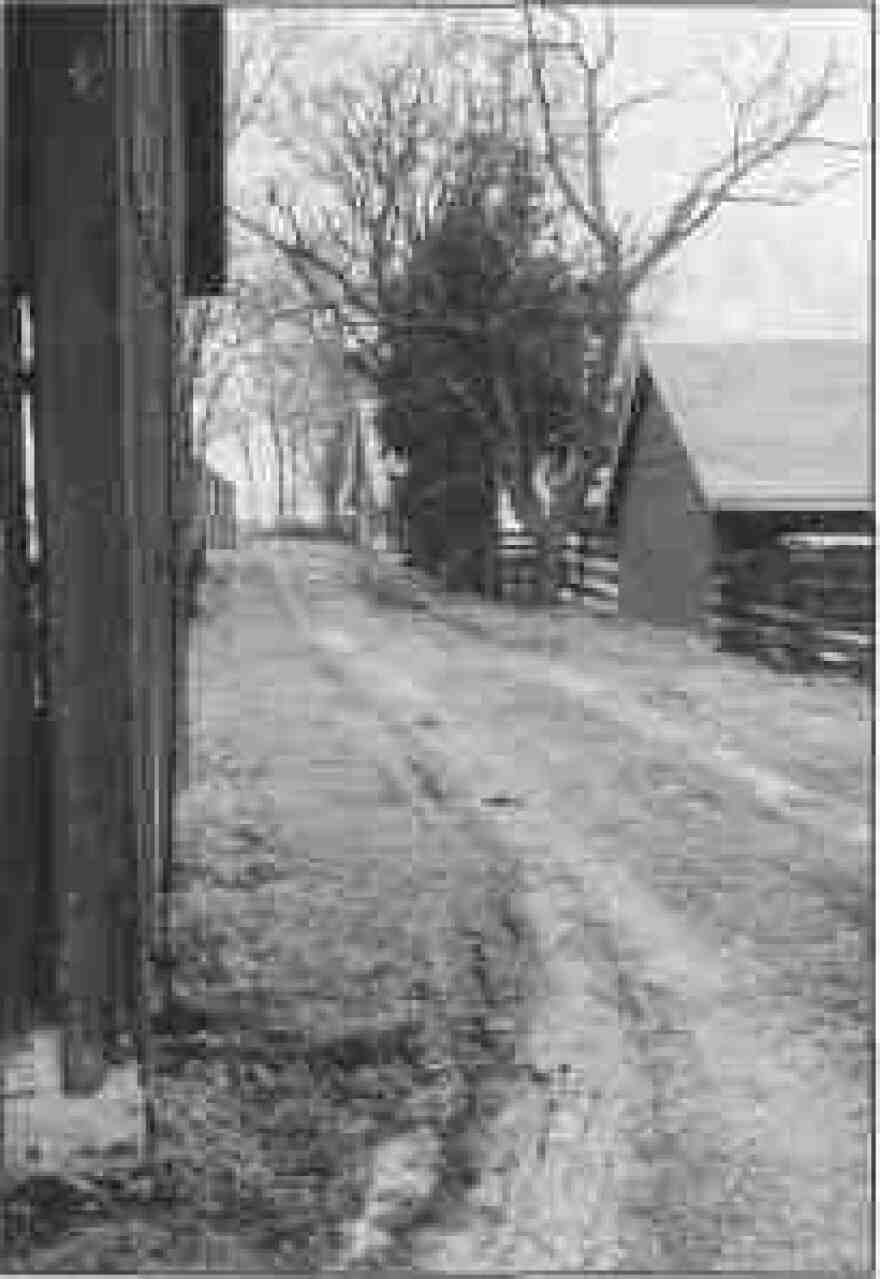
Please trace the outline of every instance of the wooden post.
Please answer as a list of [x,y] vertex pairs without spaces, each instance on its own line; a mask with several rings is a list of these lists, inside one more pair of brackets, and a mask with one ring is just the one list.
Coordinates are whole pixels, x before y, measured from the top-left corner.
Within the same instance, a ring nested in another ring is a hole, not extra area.
[[[51,854],[61,936],[62,1054],[60,1086],[67,1093],[95,1093],[104,1078],[107,1036],[121,1029],[138,1031],[143,1084],[148,1093],[153,966],[170,863],[175,649],[179,650],[172,553],[173,461],[171,422],[178,420],[172,376],[172,333],[184,272],[179,194],[180,91],[175,62],[178,14],[149,0],[120,0],[116,5],[27,7],[29,97],[33,106],[25,147],[32,175],[27,221],[34,248],[32,285],[36,338],[35,386],[38,484],[43,500],[51,731]],[[33,701],[19,399],[13,380],[12,283],[10,271],[8,112],[7,9],[0,30],[0,492],[0,989],[0,1040],[23,1021],[32,985],[30,891],[34,864],[28,807]]]
[[108,1011],[126,999],[114,939],[114,920],[126,914],[129,779],[126,734],[129,676],[124,512],[119,499],[119,350],[117,333],[114,109],[107,11],[59,8],[32,10],[33,206],[37,429],[47,508],[46,566],[48,587],[53,753],[53,846],[62,942],[61,990],[67,1005],[63,1083],[71,1092],[95,1089],[103,1076],[103,1039]]
[[26,1018],[30,984],[33,868],[36,860],[30,843],[32,828],[29,809],[32,700],[27,621],[27,571],[23,503],[22,437],[18,395],[15,383],[16,359],[14,323],[13,264],[10,253],[10,212],[9,61],[7,15],[0,12],[0,239],[0,690],[0,927],[0,1048],[11,1033],[21,1029]]

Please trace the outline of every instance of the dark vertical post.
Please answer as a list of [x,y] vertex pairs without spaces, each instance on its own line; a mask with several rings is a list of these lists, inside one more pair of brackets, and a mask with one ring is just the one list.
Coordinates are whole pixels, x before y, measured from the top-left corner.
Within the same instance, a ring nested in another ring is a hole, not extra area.
[[226,274],[224,106],[224,27],[222,6],[185,4],[180,13],[183,108],[186,218],[185,229],[186,259],[185,289],[189,296],[221,294]]
[[65,1001],[64,1084],[71,1091],[92,1091],[102,1080],[105,1021],[118,993],[114,921],[126,912],[129,880],[129,786],[127,732],[129,678],[125,514],[120,502],[119,357],[117,314],[117,237],[112,58],[107,8],[36,8],[28,15],[33,28],[33,229],[35,246],[36,410],[47,504],[46,561],[54,750],[52,849],[58,893],[62,953],[61,988]]
[[140,0],[114,6],[115,139],[118,169],[119,289],[117,300],[121,363],[122,494],[128,532],[126,584],[129,602],[132,706],[129,767],[136,780],[132,804],[137,880],[137,981],[139,1052],[150,1137],[152,1058],[150,1015],[157,993],[155,964],[162,955],[162,909],[171,845],[170,755],[174,733],[172,706],[173,650],[172,510],[169,475],[172,463],[173,333],[176,301],[173,188],[169,171],[172,160],[172,101],[179,88],[172,81],[169,65],[169,7]]
[[0,1047],[8,1035],[23,1027],[31,984],[33,854],[29,808],[32,699],[28,645],[26,541],[24,527],[22,445],[19,399],[15,382],[16,360],[13,264],[10,241],[12,204],[16,196],[10,181],[13,173],[9,128],[11,49],[7,46],[14,36],[8,10],[0,13],[0,691],[0,973]]
[[[168,6],[167,50],[169,85],[169,140],[166,177],[169,205],[171,299],[175,340],[175,378],[170,387],[174,450],[172,476],[174,605],[173,610],[173,703],[174,739],[172,764],[174,792],[185,789],[190,779],[190,739],[189,654],[190,636],[189,563],[192,534],[194,481],[192,407],[190,399],[190,383],[184,367],[184,266],[185,157],[182,100],[183,71],[181,43],[181,16],[176,6]],[[170,974],[166,969],[166,995],[170,996]]]

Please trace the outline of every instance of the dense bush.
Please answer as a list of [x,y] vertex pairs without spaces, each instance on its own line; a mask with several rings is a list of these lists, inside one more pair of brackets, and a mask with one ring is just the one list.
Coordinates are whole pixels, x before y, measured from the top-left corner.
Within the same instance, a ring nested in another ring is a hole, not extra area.
[[[583,313],[575,283],[563,265],[541,244],[542,185],[528,150],[492,137],[473,141],[464,156],[457,191],[416,246],[405,274],[388,288],[391,357],[385,368],[379,426],[386,446],[403,452],[410,466],[400,490],[411,555],[416,566],[443,574],[448,585],[482,589],[488,559],[493,555],[498,483],[510,480],[512,465],[529,476],[540,454],[563,437],[566,424],[583,409]],[[499,411],[497,376],[508,386],[516,412],[515,426]]]

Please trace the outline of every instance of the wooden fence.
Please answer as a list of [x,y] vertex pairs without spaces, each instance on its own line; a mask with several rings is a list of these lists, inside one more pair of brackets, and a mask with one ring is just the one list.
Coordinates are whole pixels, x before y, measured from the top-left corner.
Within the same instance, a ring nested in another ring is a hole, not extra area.
[[[598,534],[581,532],[568,535],[557,559],[557,596],[562,601],[580,598],[597,612],[614,613],[617,607],[617,557],[613,540]],[[497,566],[501,598],[522,603],[536,598],[537,586],[535,541],[531,534],[525,531],[499,530],[497,544]]]
[[[864,679],[872,677],[874,646],[874,538],[867,535],[821,535],[814,533],[787,533],[772,539],[760,548],[726,553],[716,564],[707,601],[706,626],[720,649],[747,653],[777,667],[806,670],[837,670]],[[618,565],[615,539],[599,532],[570,533],[557,558],[556,598],[561,601],[579,600],[597,614],[616,614],[618,594]],[[498,530],[496,566],[498,593],[502,600],[525,603],[537,600],[536,546],[534,537],[526,531]],[[406,556],[405,521],[388,519],[388,541]]]
[[[717,562],[707,603],[707,625],[720,649],[748,653],[774,666],[802,670],[838,670],[862,679],[870,678],[874,666],[874,540],[865,536],[783,535],[762,548],[730,553]],[[609,614],[617,611],[617,554],[613,539],[594,533],[581,533],[569,535],[558,561],[557,596],[560,600],[580,599],[594,611]],[[536,556],[534,539],[527,532],[501,531],[498,538],[498,565],[502,599],[529,601],[536,595]]]
[[725,555],[717,564],[708,607],[708,623],[722,649],[754,653],[775,665],[801,669],[836,669],[869,679],[873,668],[874,624],[874,540],[864,536],[843,537],[807,535],[783,536],[767,546]]

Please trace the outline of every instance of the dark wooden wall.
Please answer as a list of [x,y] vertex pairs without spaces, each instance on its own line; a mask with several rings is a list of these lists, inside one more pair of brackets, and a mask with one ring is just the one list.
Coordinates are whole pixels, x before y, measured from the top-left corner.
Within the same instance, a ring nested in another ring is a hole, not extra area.
[[713,525],[710,515],[702,508],[693,471],[665,406],[648,380],[644,388],[617,508],[619,612],[623,616],[662,624],[689,625],[701,621],[713,555]]
[[[35,870],[32,793],[30,783],[32,751],[32,672],[28,639],[28,600],[27,563],[24,523],[23,463],[14,317],[18,259],[12,230],[17,220],[13,193],[7,179],[0,186],[0,691],[0,949],[0,1042],[25,1023],[31,983]],[[0,174],[5,178],[14,167],[12,126],[10,121],[14,32],[7,13],[1,14],[0,31]]]
[[133,661],[130,755],[134,778],[133,816],[138,926],[135,969],[142,1016],[156,976],[155,959],[163,956],[163,914],[172,845],[172,811],[174,776],[175,575],[173,522],[174,432],[179,423],[173,370],[175,319],[182,297],[180,242],[182,223],[178,174],[179,134],[176,16],[171,8],[140,1],[116,8],[114,61],[116,72],[118,115],[120,262],[120,323],[123,336],[122,479],[131,528],[128,577]]
[[[57,927],[56,976],[57,1011],[65,1026],[65,1084],[76,1092],[99,1086],[107,1037],[137,1028],[159,941],[161,897],[171,846],[174,647],[173,441],[179,418],[173,375],[174,320],[182,295],[183,271],[177,14],[168,6],[130,0],[111,6],[18,6],[5,14],[4,44],[21,32],[16,64],[27,76],[4,76],[0,139],[4,200],[0,214],[2,397],[0,401],[0,513],[3,519],[0,582],[0,748],[0,988],[5,1010],[31,995],[34,925],[30,890],[38,867]],[[20,415],[14,378],[13,303],[17,288],[31,295],[35,320],[34,412],[48,677],[45,769],[51,821],[45,848],[34,847],[27,774],[34,762],[32,665],[38,637],[27,625]],[[19,89],[27,109],[20,112],[17,154],[10,154],[8,116]]]
[[222,293],[226,274],[224,106],[224,68],[225,32],[223,9],[220,5],[187,3],[181,12],[179,21],[183,125],[183,172],[185,176],[185,291],[190,296],[204,296]]
[[132,1001],[129,941],[137,919],[131,837],[132,778],[127,766],[130,674],[129,530],[122,477],[120,328],[118,322],[118,163],[114,135],[114,89],[108,53],[112,22],[107,11],[36,9],[29,14],[32,98],[31,187],[35,313],[37,457],[46,514],[45,578],[48,615],[53,878],[60,930],[60,992],[73,1041],[68,1060],[71,1074],[91,1074],[88,1058],[95,1053],[108,1019],[117,1021]]
[[[222,187],[222,11],[206,7],[184,43],[180,11],[148,0],[122,0],[103,6],[6,6],[0,36],[0,623],[0,1039],[33,996],[34,898],[39,898],[57,927],[53,956],[55,1011],[64,1023],[66,1087],[85,1092],[100,1085],[106,1041],[121,1030],[143,1030],[163,945],[163,912],[171,865],[175,726],[186,712],[176,689],[189,639],[183,599],[186,498],[192,468],[187,406],[173,368],[185,281],[212,291],[222,286],[222,224],[214,219],[211,263],[187,261],[185,161],[202,149],[213,167],[213,197]],[[31,590],[26,546],[20,401],[13,320],[17,290],[30,296],[35,320],[34,425],[41,552],[39,592]],[[27,610],[39,597],[47,671],[44,757],[35,748],[34,668],[41,653],[40,632]],[[183,145],[187,114],[201,91],[207,95],[206,136]],[[207,90],[187,85],[181,63],[198,55],[211,70]],[[48,792],[49,831],[41,844],[33,800],[40,786]],[[38,787],[28,784],[36,763]]]

